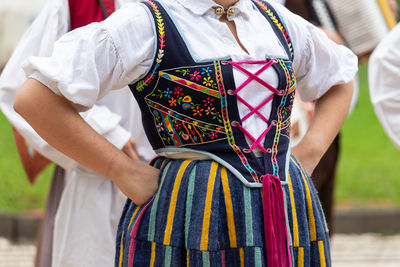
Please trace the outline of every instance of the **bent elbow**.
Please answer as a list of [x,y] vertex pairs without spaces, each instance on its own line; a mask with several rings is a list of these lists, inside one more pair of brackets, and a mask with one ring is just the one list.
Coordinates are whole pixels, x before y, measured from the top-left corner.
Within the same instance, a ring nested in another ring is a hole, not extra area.
[[44,107],[41,102],[45,98],[45,94],[39,89],[43,85],[33,79],[27,79],[25,83],[21,87],[18,91],[14,100],[13,106],[14,110],[26,120],[29,115],[34,113],[32,112],[37,110]]
[[32,103],[33,102],[29,100],[29,96],[27,95],[25,90],[21,90],[24,88],[21,88],[18,92],[14,100],[13,107],[16,113],[17,113],[23,117],[24,118],[26,118],[26,115],[30,113]]
[[14,100],[13,107],[16,112],[20,115],[24,117],[23,114],[24,114],[25,110],[29,105],[29,104],[26,100],[26,98],[22,92],[21,93],[21,89],[17,94]]

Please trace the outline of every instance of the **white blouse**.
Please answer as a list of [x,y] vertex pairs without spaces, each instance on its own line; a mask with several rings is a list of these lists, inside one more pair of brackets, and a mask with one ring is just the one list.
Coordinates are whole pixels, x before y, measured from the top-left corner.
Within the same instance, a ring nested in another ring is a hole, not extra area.
[[[121,88],[146,75],[154,60],[156,39],[154,22],[144,5],[136,3],[129,3],[101,23],[94,23],[64,35],[56,44],[51,57],[31,57],[24,67],[27,75],[40,81],[56,93],[62,95],[75,104],[78,110],[88,109],[111,90]],[[183,36],[195,60],[200,61],[229,57],[234,61],[261,60],[267,56],[287,58],[286,54],[269,23],[250,0],[240,0],[231,7],[236,12],[227,18],[235,22],[238,37],[248,53],[241,48],[225,23],[221,23],[214,10],[218,6],[213,0],[163,0],[162,4],[169,12]],[[357,58],[352,52],[343,46],[336,45],[321,31],[300,17],[295,15],[279,4],[274,4],[275,9],[280,13],[287,27],[294,49],[294,69],[297,79],[297,87],[303,100],[308,101],[318,99],[333,85],[350,82],[357,72]],[[253,81],[238,93],[251,105],[256,106],[273,93],[257,82]],[[266,122],[254,114],[242,124],[256,139],[267,127]],[[276,88],[279,78],[273,68],[269,68],[259,76]],[[242,84],[249,77],[234,69],[235,86]],[[242,118],[249,110],[243,103],[237,103]],[[271,109],[270,103],[259,110],[268,117]],[[249,65],[244,67],[254,73],[262,66],[256,65]]]
[[273,1],[282,5],[284,5],[286,1],[287,0],[273,0]]

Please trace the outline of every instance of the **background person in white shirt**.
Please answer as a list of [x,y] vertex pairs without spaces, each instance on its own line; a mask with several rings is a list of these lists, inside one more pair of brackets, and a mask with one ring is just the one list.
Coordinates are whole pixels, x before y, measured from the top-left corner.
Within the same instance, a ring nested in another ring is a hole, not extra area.
[[374,107],[376,115],[384,128],[386,133],[395,145],[400,149],[400,47],[400,25],[398,24],[379,44],[377,48],[374,51],[369,60],[368,74],[370,95],[371,101]]
[[[0,108],[11,123],[29,142],[39,152],[66,170],[65,186],[57,212],[54,224],[53,252],[52,258],[45,244],[39,257],[39,266],[94,266],[112,266],[114,258],[116,229],[121,210],[126,198],[111,181],[85,168],[52,147],[39,136],[13,109],[13,102],[19,88],[26,78],[21,66],[22,62],[29,56],[50,56],[53,49],[54,43],[64,34],[70,30],[70,18],[68,0],[49,0],[31,26],[24,34],[8,63],[4,69],[0,78]],[[120,149],[124,150],[130,157],[137,159],[135,148],[136,146],[140,160],[147,162],[155,156],[145,136],[141,122],[140,112],[129,89],[125,88],[114,92],[96,103],[89,111],[81,114],[91,127]],[[128,0],[116,1],[116,8],[127,2],[132,2]],[[52,229],[44,229],[45,232]]]

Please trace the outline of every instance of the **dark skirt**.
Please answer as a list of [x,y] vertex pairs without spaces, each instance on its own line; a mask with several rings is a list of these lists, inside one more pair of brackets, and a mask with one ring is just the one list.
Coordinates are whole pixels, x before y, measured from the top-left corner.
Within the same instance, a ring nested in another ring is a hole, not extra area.
[[52,258],[53,240],[55,219],[59,205],[65,185],[65,171],[61,166],[56,165],[52,179],[46,204],[45,215],[43,220],[41,223],[40,230],[38,236],[37,248],[35,260],[35,267],[46,267],[51,266]]
[[[212,160],[184,160],[158,159],[154,166],[161,169],[158,192],[146,205],[138,206],[128,199],[121,217],[117,237],[116,266],[259,266],[267,266],[265,258],[262,194],[261,188],[248,188],[223,166]],[[316,191],[309,177],[294,158],[291,157],[288,181],[282,185],[285,199],[286,214],[293,266],[330,266],[329,238],[324,217]]]

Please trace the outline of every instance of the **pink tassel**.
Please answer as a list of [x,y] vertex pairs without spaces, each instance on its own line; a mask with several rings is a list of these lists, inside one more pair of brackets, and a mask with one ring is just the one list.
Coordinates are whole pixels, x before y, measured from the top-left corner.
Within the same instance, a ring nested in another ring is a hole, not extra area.
[[272,267],[287,267],[291,266],[291,260],[289,244],[288,231],[287,232],[284,204],[283,193],[280,180],[277,176],[267,174],[262,177],[263,189],[263,202],[264,220],[265,242],[266,252],[267,266]]

